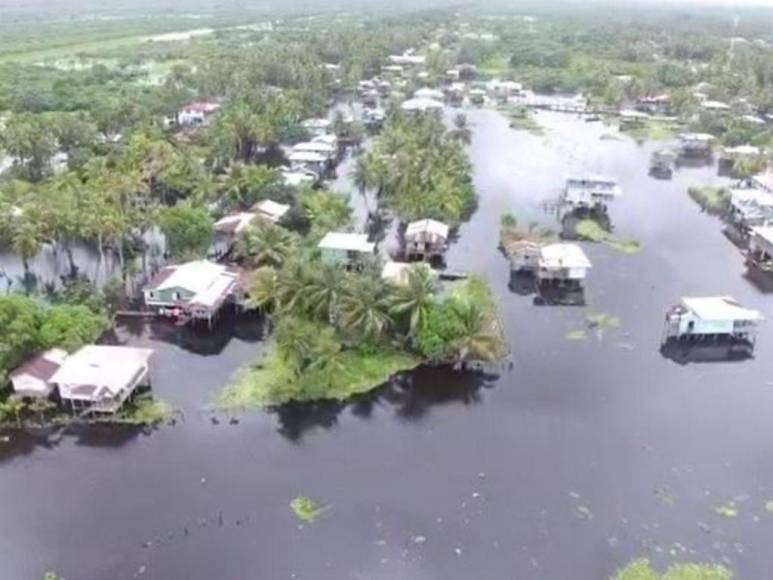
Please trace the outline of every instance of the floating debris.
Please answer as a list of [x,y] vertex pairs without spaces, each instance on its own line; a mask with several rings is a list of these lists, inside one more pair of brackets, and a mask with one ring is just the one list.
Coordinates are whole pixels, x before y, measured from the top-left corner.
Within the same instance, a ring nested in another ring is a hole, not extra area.
[[601,312],[599,313],[590,313],[586,314],[585,319],[590,327],[600,330],[605,330],[619,327],[621,322],[619,317]]
[[738,516],[738,510],[735,502],[732,501],[727,504],[720,506],[714,508],[714,511],[719,515],[726,518],[734,518]]
[[765,510],[770,513],[773,513],[773,500],[769,500],[765,502]]
[[653,490],[654,495],[665,503],[670,505],[674,504],[675,499],[673,495],[667,486],[663,486]]
[[309,497],[303,496],[298,496],[290,502],[290,507],[298,519],[303,522],[311,524],[316,522],[322,514],[330,508],[330,506],[321,507]]
[[566,333],[565,336],[566,339],[572,341],[582,341],[587,339],[587,332],[584,330],[574,330]]
[[424,544],[427,540],[426,536],[421,535],[417,535],[412,538],[412,541],[416,544]]
[[593,515],[591,511],[588,507],[584,505],[579,505],[581,506],[577,506],[575,511],[577,516],[581,518],[581,519],[585,519],[589,520],[593,518]]

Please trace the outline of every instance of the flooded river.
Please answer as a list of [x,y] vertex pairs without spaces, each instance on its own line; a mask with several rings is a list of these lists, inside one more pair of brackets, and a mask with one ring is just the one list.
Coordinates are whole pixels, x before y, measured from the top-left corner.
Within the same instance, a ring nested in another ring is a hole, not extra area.
[[[117,430],[90,430],[67,434],[56,443],[13,435],[0,446],[0,578],[36,580],[52,568],[69,580],[276,579],[604,579],[634,556],[649,555],[659,563],[682,560],[726,562],[742,579],[768,578],[773,520],[764,503],[773,499],[773,310],[770,299],[745,277],[742,255],[722,234],[719,221],[701,212],[685,193],[689,184],[716,182],[716,167],[681,169],[670,182],[647,177],[651,145],[600,139],[605,127],[558,114],[540,113],[546,136],[512,131],[495,111],[469,111],[474,138],[470,149],[481,206],[448,254],[449,266],[487,275],[501,305],[513,361],[496,376],[423,369],[350,404],[285,409],[279,415],[256,412],[213,418],[207,409],[211,394],[226,384],[233,370],[261,352],[260,329],[248,320],[210,340],[163,326],[119,328],[119,339],[156,349],[152,378],[155,392],[182,411],[178,421],[148,434]],[[589,310],[619,316],[621,325],[580,342],[565,339],[567,332],[585,328],[583,308],[536,306],[532,297],[510,291],[508,265],[497,249],[498,218],[505,210],[550,224],[557,219],[544,213],[539,202],[556,195],[568,175],[582,171],[602,172],[618,178],[625,194],[610,210],[616,235],[640,241],[643,251],[629,256],[606,247],[584,244],[593,264],[586,295]],[[753,361],[679,364],[659,355],[664,310],[683,295],[730,295],[767,314]],[[300,527],[287,504],[300,494],[331,507],[316,525]],[[714,509],[734,502],[737,517],[722,517]]]

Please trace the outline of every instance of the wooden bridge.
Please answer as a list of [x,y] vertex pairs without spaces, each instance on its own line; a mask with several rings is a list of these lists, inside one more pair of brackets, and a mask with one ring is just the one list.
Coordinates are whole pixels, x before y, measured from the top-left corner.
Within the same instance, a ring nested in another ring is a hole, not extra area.
[[574,114],[583,115],[620,115],[617,109],[610,107],[597,106],[593,107],[580,103],[548,101],[531,101],[523,104],[527,108]]

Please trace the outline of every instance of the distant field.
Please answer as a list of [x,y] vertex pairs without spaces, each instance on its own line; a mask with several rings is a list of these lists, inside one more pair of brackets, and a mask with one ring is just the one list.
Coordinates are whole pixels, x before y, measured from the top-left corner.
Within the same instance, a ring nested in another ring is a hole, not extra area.
[[210,17],[194,20],[188,17],[161,17],[137,19],[113,19],[36,22],[32,21],[0,22],[0,62],[35,62],[56,60],[81,54],[98,55],[110,50],[140,45],[155,36],[168,35],[168,40],[184,40],[188,34],[199,35],[205,30],[244,23],[244,16],[228,16]]

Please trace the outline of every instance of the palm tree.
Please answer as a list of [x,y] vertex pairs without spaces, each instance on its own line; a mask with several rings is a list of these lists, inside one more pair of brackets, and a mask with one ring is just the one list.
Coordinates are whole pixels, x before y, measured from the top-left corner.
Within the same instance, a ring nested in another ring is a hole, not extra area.
[[338,313],[338,304],[345,290],[346,278],[345,270],[335,264],[324,263],[313,275],[309,296],[309,301],[316,316],[324,319],[331,324],[335,325]]
[[470,144],[472,135],[472,131],[469,127],[467,118],[464,113],[459,113],[454,120],[454,128],[450,133],[453,138],[466,145]]
[[279,272],[277,278],[276,299],[283,313],[303,315],[308,314],[311,308],[310,296],[313,285],[313,275],[307,262],[298,259],[294,259],[287,262]]
[[388,305],[383,292],[383,283],[375,277],[361,275],[349,279],[345,293],[342,297],[340,312],[344,328],[356,333],[369,340],[378,339],[393,323],[388,311]]
[[237,257],[255,266],[269,266],[278,267],[282,265],[293,252],[296,246],[296,240],[291,232],[267,220],[258,220],[251,226],[239,234],[234,245],[234,252]]
[[490,316],[484,307],[471,300],[462,300],[454,305],[454,313],[464,329],[455,341],[454,347],[456,351],[457,362],[464,368],[467,361],[493,361],[499,359],[504,349],[504,342],[498,324]]
[[38,254],[41,248],[43,241],[40,230],[37,225],[28,219],[23,219],[13,231],[11,242],[11,248],[21,258],[25,274],[25,279],[29,277],[29,260]]
[[248,296],[247,303],[249,307],[259,309],[275,309],[279,306],[277,292],[277,271],[272,267],[266,266],[257,269],[252,275],[248,284]]
[[395,315],[409,314],[409,327],[408,336],[413,339],[425,323],[434,299],[434,295],[436,288],[436,279],[430,268],[425,265],[412,266],[408,272],[406,283],[395,286],[390,296],[390,312]]

